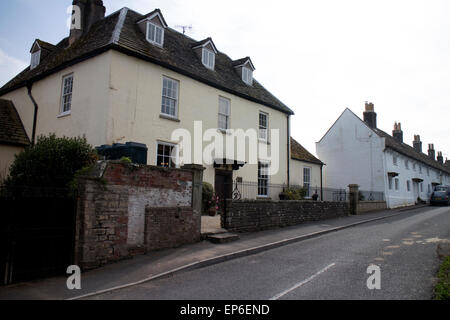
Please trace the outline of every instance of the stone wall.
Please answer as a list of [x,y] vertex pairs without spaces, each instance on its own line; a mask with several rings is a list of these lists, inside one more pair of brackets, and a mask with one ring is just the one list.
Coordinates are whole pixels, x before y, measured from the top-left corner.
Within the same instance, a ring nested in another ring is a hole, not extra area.
[[282,227],[297,225],[307,222],[318,221],[333,218],[349,216],[349,203],[345,202],[325,202],[303,201],[283,201],[247,200],[233,201],[229,200],[227,203],[227,209],[226,216],[222,216],[222,226],[226,229],[233,232],[250,232]]
[[85,269],[89,269],[130,257],[135,254],[200,241],[201,225],[201,209],[198,205],[201,201],[201,188],[197,179],[201,182],[203,168],[199,166],[186,166],[181,169],[168,169],[150,166],[142,166],[104,161],[97,164],[89,174],[79,179],[79,195],[77,221],[75,258],[76,264]]
[[377,211],[380,211],[387,210],[387,205],[386,201],[359,201],[357,205],[357,213],[359,214]]

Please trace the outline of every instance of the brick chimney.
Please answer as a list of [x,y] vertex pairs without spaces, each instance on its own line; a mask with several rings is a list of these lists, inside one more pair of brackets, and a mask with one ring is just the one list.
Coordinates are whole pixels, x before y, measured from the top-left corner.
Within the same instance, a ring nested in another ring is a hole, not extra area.
[[103,4],[103,0],[73,0],[73,5],[74,6],[72,13],[72,24],[70,32],[69,41],[69,46],[71,45],[84,34],[88,32],[91,26],[96,22],[104,18],[106,9]]
[[369,127],[374,129],[377,128],[377,115],[374,111],[374,104],[372,103],[366,102],[365,105],[365,111],[363,115],[364,117],[364,122],[366,122]]
[[437,161],[441,164],[443,165],[444,163],[443,159],[444,160],[442,152],[438,152]]
[[395,123],[394,125],[394,129],[392,133],[392,135],[398,142],[403,143],[403,132],[401,128],[401,123]]
[[435,160],[435,155],[434,144],[429,144],[428,154],[430,158],[433,158],[431,159]]
[[420,135],[414,135],[414,137],[413,146],[416,151],[420,153],[422,153],[422,143],[420,139]]

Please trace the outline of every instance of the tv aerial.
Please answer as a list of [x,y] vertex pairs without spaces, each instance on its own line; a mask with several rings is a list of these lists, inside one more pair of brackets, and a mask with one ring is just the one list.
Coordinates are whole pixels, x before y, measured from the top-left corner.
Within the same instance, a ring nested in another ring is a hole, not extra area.
[[192,25],[176,25],[175,28],[182,29],[183,33],[184,34],[185,34],[187,30],[192,30]]

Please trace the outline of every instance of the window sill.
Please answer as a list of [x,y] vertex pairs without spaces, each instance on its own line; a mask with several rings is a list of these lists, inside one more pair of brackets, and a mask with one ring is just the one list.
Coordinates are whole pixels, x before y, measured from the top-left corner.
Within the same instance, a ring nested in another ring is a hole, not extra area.
[[169,121],[179,122],[177,123],[182,122],[179,119],[168,115],[160,114],[160,119],[171,120]]
[[71,111],[67,111],[69,112],[65,112],[58,115],[57,118],[63,118],[71,115]]

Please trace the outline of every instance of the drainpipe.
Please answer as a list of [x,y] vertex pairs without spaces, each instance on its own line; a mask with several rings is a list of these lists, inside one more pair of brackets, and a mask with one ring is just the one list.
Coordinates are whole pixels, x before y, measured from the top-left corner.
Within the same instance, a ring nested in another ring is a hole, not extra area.
[[32,88],[33,84],[34,83],[30,82],[28,83],[27,84],[28,94],[34,106],[34,114],[33,121],[32,134],[32,138],[31,145],[34,146],[35,144],[36,129],[37,121],[37,116],[39,107],[32,95]]
[[290,152],[290,141],[291,137],[290,132],[290,115],[288,115],[287,118],[287,183],[288,189],[290,186],[290,157],[291,159]]

